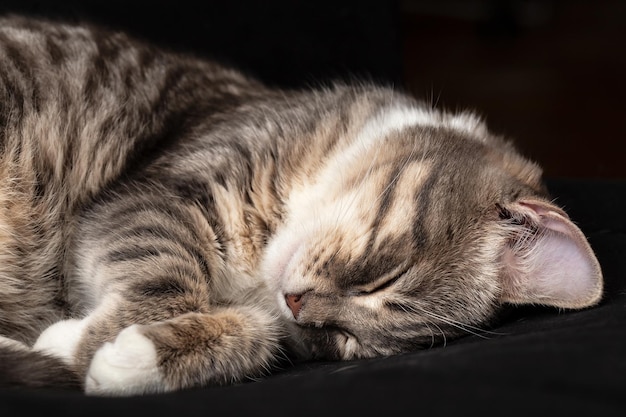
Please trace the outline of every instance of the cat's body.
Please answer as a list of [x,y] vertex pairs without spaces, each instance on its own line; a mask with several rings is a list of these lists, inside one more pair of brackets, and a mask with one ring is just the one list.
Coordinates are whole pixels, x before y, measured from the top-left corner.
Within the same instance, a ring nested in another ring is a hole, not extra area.
[[[509,144],[490,134],[480,120],[469,113],[443,114],[391,89],[368,86],[336,86],[315,91],[291,92],[272,90],[219,65],[154,49],[120,35],[87,28],[11,19],[0,21],[0,334],[3,378],[35,386],[58,370],[73,384],[72,373],[93,393],[120,394],[166,391],[198,385],[227,383],[265,373],[286,349],[304,357],[345,359],[386,355],[412,350],[487,324],[504,303],[537,303],[577,309],[597,303],[602,293],[601,270],[583,235],[561,210],[549,202],[541,184],[539,168],[519,156]],[[7,365],[7,359],[37,360],[29,367]]]

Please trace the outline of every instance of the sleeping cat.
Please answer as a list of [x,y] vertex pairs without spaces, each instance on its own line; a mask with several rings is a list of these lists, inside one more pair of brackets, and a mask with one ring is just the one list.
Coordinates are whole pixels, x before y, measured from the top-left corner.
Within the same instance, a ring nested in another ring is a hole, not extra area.
[[539,167],[520,156],[509,142],[489,132],[480,119],[470,112],[450,113],[433,108],[393,89],[366,85],[335,85],[310,91],[273,90],[235,71],[210,62],[165,51],[102,29],[14,18],[0,19],[0,335],[0,379],[3,385],[80,386],[93,395],[128,395],[230,383],[268,373],[282,357],[342,359],[366,358],[410,351],[487,327],[505,304],[540,304],[575,310],[597,304],[603,291],[600,266],[582,233],[545,192]]

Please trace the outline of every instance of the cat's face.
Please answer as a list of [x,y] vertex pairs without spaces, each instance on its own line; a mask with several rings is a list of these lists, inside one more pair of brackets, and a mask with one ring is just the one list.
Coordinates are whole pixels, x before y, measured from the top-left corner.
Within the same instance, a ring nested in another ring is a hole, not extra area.
[[[316,192],[294,194],[286,224],[269,245],[264,268],[270,286],[286,319],[294,323],[294,336],[312,356],[345,359],[393,354],[439,343],[452,336],[464,333],[480,333],[504,302],[522,303],[535,302],[570,307],[593,303],[600,295],[596,278],[586,294],[573,296],[580,301],[552,301],[524,283],[526,274],[537,275],[544,271],[524,263],[551,263],[553,259],[532,258],[533,249],[538,245],[560,248],[547,237],[559,228],[576,242],[570,245],[593,256],[580,240],[580,233],[561,210],[546,202],[540,181],[539,169],[516,154],[497,139],[480,140],[458,130],[427,128],[410,128],[389,134],[380,145],[364,149],[333,178],[323,171],[318,179],[325,185]],[[585,275],[593,275],[598,268],[594,257]],[[549,227],[542,223],[545,216],[557,217]]]

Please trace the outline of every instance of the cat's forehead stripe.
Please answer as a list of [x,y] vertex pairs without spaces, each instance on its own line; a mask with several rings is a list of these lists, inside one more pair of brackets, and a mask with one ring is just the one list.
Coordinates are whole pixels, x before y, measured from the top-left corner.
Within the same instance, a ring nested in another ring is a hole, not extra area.
[[[389,208],[380,228],[380,234],[382,237],[387,236],[395,236],[401,231],[407,231],[412,228],[411,224],[415,221],[415,217],[423,216],[424,206],[421,213],[417,208],[416,200],[422,189],[431,176],[432,166],[431,161],[414,161],[405,165],[402,174],[395,179],[397,192],[396,192]],[[414,193],[407,193],[406,190],[415,190]]]
[[367,122],[361,131],[357,139],[357,143],[361,143],[363,146],[367,146],[387,136],[391,133],[401,131],[409,127],[416,126],[432,126],[433,120],[432,121],[434,111],[411,107],[394,107],[381,112]]
[[[322,171],[318,173],[317,183],[325,183],[324,178],[336,178],[337,172],[343,172],[346,168],[362,160],[372,149],[376,149],[376,153],[373,157],[369,155],[362,172],[367,172],[369,168],[374,166],[378,159],[383,159],[379,154],[384,150],[376,147],[391,134],[403,131],[404,129],[416,126],[432,126],[432,120],[438,113],[433,110],[404,106],[397,106],[391,108],[387,108],[373,116],[365,123],[350,145],[345,148],[341,148],[331,159]],[[324,194],[327,192],[323,189],[313,194]]]
[[468,134],[478,133],[483,131],[484,127],[480,119],[472,113],[459,113],[452,114],[444,113],[434,109],[405,106],[395,106],[397,107],[388,108],[379,113],[368,121],[363,128],[358,137],[357,143],[361,143],[364,147],[373,144],[394,132],[399,132],[407,128],[414,127],[430,127],[432,128],[443,127]]

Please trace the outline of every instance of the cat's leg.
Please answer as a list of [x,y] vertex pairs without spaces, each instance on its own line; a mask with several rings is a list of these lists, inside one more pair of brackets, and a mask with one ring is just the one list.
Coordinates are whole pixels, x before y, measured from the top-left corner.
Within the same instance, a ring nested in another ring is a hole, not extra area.
[[13,350],[26,351],[30,351],[30,348],[25,344],[19,341],[0,335],[0,348],[13,349]]
[[[221,282],[236,274],[226,270],[225,253],[228,249],[213,228],[213,218],[197,206],[152,184],[141,186],[92,209],[83,219],[77,232],[75,268],[70,285],[75,289],[69,298],[80,299],[83,304],[92,307],[74,355],[74,365],[84,377],[88,393],[107,395],[127,395],[150,392],[160,392],[207,384],[219,384],[261,375],[278,352],[280,335],[275,314],[242,294],[259,294],[251,277],[242,275],[239,282]],[[236,299],[241,296],[245,303],[253,304],[259,308],[216,304],[215,299]]]
[[[80,231],[80,252],[73,284],[93,308],[75,353],[73,365],[84,375],[87,391],[91,393],[119,395],[166,391],[199,385],[224,383],[260,375],[278,351],[279,331],[275,315],[268,309],[237,306],[215,305],[216,288],[231,287],[232,283],[218,283],[232,275],[220,269],[224,267],[223,249],[203,212],[196,207],[184,205],[178,197],[165,198],[166,190],[156,196],[151,188],[149,196],[138,193],[125,196],[87,217]],[[246,293],[254,283],[245,281]]]
[[269,367],[276,355],[279,341],[279,332],[274,318],[263,311],[249,308],[223,308],[211,313],[188,313],[166,321],[145,325],[132,325],[121,331],[113,342],[106,343],[95,353],[87,374],[86,389],[88,393],[102,395],[129,395],[150,392],[161,392],[202,385],[231,383],[246,377],[257,376]]
[[32,349],[29,345],[0,335],[0,385],[13,387],[30,388],[49,387],[75,389],[81,389],[83,385],[77,373],[64,361],[48,353]]

